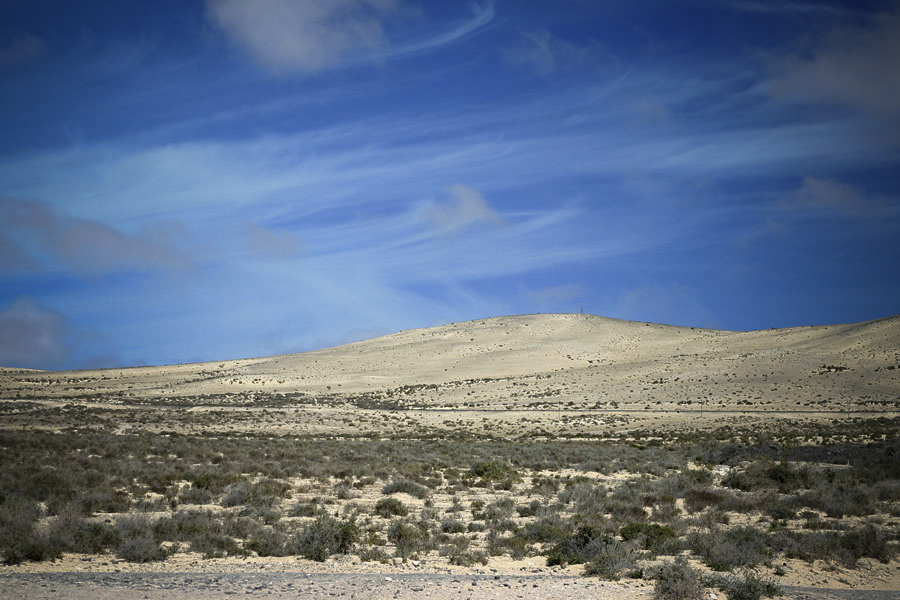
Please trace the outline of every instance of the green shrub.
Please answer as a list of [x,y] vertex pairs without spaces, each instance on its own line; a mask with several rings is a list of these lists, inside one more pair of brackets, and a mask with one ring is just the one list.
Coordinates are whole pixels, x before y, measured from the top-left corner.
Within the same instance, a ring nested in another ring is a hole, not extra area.
[[538,477],[534,479],[533,478],[531,491],[544,496],[551,496],[559,491],[560,484],[559,480],[551,477]]
[[76,509],[66,509],[52,522],[49,533],[49,539],[64,551],[88,554],[94,554],[118,547],[122,540],[118,532],[110,524],[89,521],[79,514]]
[[515,484],[521,482],[521,477],[517,472],[513,466],[505,462],[496,460],[491,460],[474,464],[467,473],[467,477],[474,478],[478,480],[476,484],[481,487],[492,487],[498,489],[511,490]]
[[695,532],[688,536],[687,545],[695,554],[703,558],[706,565],[717,571],[729,571],[735,567],[753,566],[763,561],[769,554],[769,540],[766,534],[750,526],[739,526],[724,531],[718,530],[705,533]]
[[178,495],[178,501],[183,504],[196,504],[200,505],[211,504],[213,501],[213,494],[207,489],[194,486],[190,486],[182,489]]
[[149,562],[161,560],[167,556],[166,552],[156,540],[147,535],[141,535],[128,538],[122,541],[117,550],[117,558],[131,562]]
[[837,483],[827,483],[805,493],[798,500],[804,506],[823,511],[829,518],[842,518],[846,516],[862,516],[874,514],[877,512],[872,496],[864,485],[857,482],[841,482]]
[[788,520],[796,517],[796,511],[792,508],[784,501],[780,501],[773,497],[772,500],[766,504],[763,511],[766,515],[775,520]]
[[319,498],[313,498],[306,502],[299,502],[293,506],[289,512],[290,516],[295,517],[316,517],[327,516],[328,514],[327,510],[322,505],[322,500]]
[[615,540],[609,540],[592,548],[590,558],[585,565],[585,574],[589,576],[596,576],[608,580],[616,581],[627,571],[633,571],[636,567],[636,558],[634,552],[628,544]]
[[153,530],[158,538],[189,543],[189,549],[203,554],[205,558],[214,558],[229,555],[245,556],[248,551],[237,543],[228,533],[223,519],[209,511],[180,511],[171,517],[166,517],[159,520],[153,525]]
[[251,496],[251,485],[246,481],[241,481],[227,487],[221,502],[222,507],[233,507],[247,504],[250,500]]
[[389,518],[393,516],[406,516],[408,513],[408,507],[399,500],[392,497],[380,499],[374,507],[375,514],[385,518]]
[[50,542],[45,535],[40,534],[36,528],[36,523],[41,513],[36,501],[20,495],[6,495],[0,503],[0,548],[2,548],[2,561],[7,564],[17,564],[27,560],[52,560],[61,556],[63,549]]
[[571,532],[568,525],[559,515],[553,514],[542,517],[535,521],[525,524],[521,535],[529,542],[544,543],[557,543],[566,537]]
[[758,483],[746,473],[737,469],[732,469],[722,480],[722,485],[729,488],[744,491],[749,491],[755,488]]
[[[115,529],[122,539],[142,536],[146,536],[155,537],[155,526],[150,521],[149,516],[138,513],[123,516],[117,519],[115,523]],[[165,521],[164,519],[157,522],[158,524]]]
[[462,521],[452,518],[446,518],[442,520],[440,529],[442,533],[448,534],[463,533],[466,531],[466,525]]
[[498,530],[493,529],[489,531],[486,540],[486,544],[488,552],[491,556],[499,556],[507,554],[513,559],[518,560],[530,554],[531,550],[526,541],[516,532],[508,536],[502,536]]
[[475,477],[491,481],[498,481],[512,478],[517,480],[521,480],[518,474],[511,465],[501,461],[492,460],[474,464],[470,469],[468,473],[469,477]]
[[726,593],[729,600],[761,600],[762,598],[773,597],[781,595],[780,588],[770,580],[764,579],[752,572],[748,572],[742,576],[730,575],[716,575],[707,579],[707,585],[717,587]]
[[276,557],[284,556],[288,554],[288,537],[283,531],[269,527],[259,527],[247,535],[244,547],[247,551],[255,552],[259,557],[267,557],[271,556]]
[[672,563],[668,563],[656,569],[653,574],[654,584],[654,600],[701,600],[704,596],[704,589],[699,571],[689,565],[684,557],[679,556]]
[[711,506],[718,506],[726,499],[722,493],[706,489],[691,489],[686,492],[684,498],[685,504],[685,509],[692,514],[703,510]]
[[490,522],[498,522],[510,519],[514,513],[515,507],[515,503],[513,499],[509,497],[505,497],[488,504],[484,509],[484,520]]
[[290,548],[293,553],[315,561],[324,562],[330,555],[350,553],[359,536],[359,529],[353,519],[339,521],[333,517],[323,516],[308,525],[295,535]]
[[793,465],[786,462],[780,462],[770,466],[765,472],[766,477],[770,480],[775,483],[779,493],[785,494],[790,493],[801,487],[808,486],[808,470],[804,469],[802,472]]
[[390,557],[382,548],[370,546],[363,546],[357,551],[357,555],[362,562],[379,562],[385,564],[390,560]]
[[17,482],[17,487],[28,497],[46,503],[48,514],[54,515],[64,508],[68,503],[77,497],[79,486],[77,479],[74,473],[68,470],[63,470],[52,464],[46,464],[34,470],[30,470],[21,474],[22,481]]
[[421,526],[401,520],[393,520],[389,526],[387,532],[387,539],[396,546],[396,555],[405,559],[420,552],[428,551],[431,547],[431,540],[430,533]]
[[95,489],[79,495],[69,505],[74,505],[82,514],[89,515],[96,512],[115,513],[123,513],[128,511],[131,506],[131,500],[127,492],[122,490],[102,489]]
[[216,558],[221,558],[227,556],[246,556],[249,550],[238,544],[238,542],[226,534],[213,531],[209,531],[204,535],[197,536],[192,539],[189,547],[190,551],[201,553],[205,559]]
[[430,493],[427,487],[407,479],[398,479],[385,485],[382,490],[382,494],[405,493],[417,498],[422,499],[426,498]]
[[[668,540],[678,539],[678,533],[670,526],[666,526],[655,523],[641,523],[635,522],[627,525],[621,528],[620,533],[623,540],[627,541],[636,540],[640,541],[641,547],[655,554],[662,554]],[[670,543],[668,547],[670,550],[674,548]]]
[[534,500],[527,504],[523,504],[516,507],[516,511],[520,517],[528,517],[537,516],[539,512],[543,509],[542,503],[538,500]]
[[592,559],[607,545],[613,542],[612,537],[602,531],[599,527],[583,525],[578,528],[575,533],[567,536],[546,551],[547,566],[575,564],[582,564]]
[[469,550],[470,541],[463,536],[451,537],[446,543],[439,548],[439,555],[447,557],[450,564],[458,566],[472,566],[477,563],[484,565],[488,562],[485,554],[480,552]]
[[854,567],[859,559],[865,557],[876,559],[885,564],[890,562],[897,553],[897,548],[889,543],[889,539],[883,529],[872,524],[866,524],[865,526],[845,532],[840,535],[839,546],[837,553],[838,559],[847,567]]
[[242,479],[240,475],[220,469],[203,468],[189,475],[187,479],[193,483],[192,487],[209,492],[214,495],[220,494],[229,486]]

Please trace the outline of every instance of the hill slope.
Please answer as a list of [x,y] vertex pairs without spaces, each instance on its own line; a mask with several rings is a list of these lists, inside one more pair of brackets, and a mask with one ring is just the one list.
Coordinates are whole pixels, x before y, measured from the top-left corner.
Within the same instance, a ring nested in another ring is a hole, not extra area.
[[623,321],[588,315],[543,314],[491,318],[399,333],[334,348],[301,354],[200,364],[74,372],[6,371],[0,374],[0,389],[4,398],[58,398],[122,402],[185,399],[229,398],[236,403],[285,396],[332,403],[351,402],[359,406],[386,403],[393,407],[550,408],[614,408],[639,410],[675,408],[865,410],[897,410],[900,402],[900,316],[865,323],[742,332],[719,331]]

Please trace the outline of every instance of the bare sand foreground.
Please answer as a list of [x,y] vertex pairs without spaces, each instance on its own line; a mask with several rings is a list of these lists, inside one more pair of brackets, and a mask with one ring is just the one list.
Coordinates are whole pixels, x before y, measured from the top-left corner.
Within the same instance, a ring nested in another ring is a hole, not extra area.
[[[205,436],[214,439],[362,441],[480,439],[487,445],[506,441],[524,444],[666,439],[669,444],[708,432],[734,431],[734,443],[747,446],[785,430],[810,432],[806,443],[840,444],[842,423],[881,423],[876,442],[897,440],[896,420],[900,414],[900,316],[859,324],[744,332],[729,332],[620,321],[587,315],[530,315],[495,318],[404,332],[336,348],[301,354],[190,365],[69,372],[0,369],[1,431],[78,436]],[[60,560],[0,566],[0,598],[218,598],[227,596],[385,598],[651,598],[653,581],[625,578],[614,582],[583,576],[582,565],[547,567],[543,556],[491,556],[486,565],[454,566],[435,551],[418,561],[361,561],[355,557],[335,557],[324,563],[288,557],[207,557],[187,551],[147,564],[119,560],[113,555],[67,554]],[[900,563],[863,559],[852,570],[823,560],[778,560],[779,581],[788,596],[798,598],[900,598]],[[412,510],[450,511],[458,497],[489,504],[502,501],[505,491],[495,488],[470,492],[458,486],[445,494],[437,488],[427,501],[403,494],[397,496]],[[339,494],[332,513],[375,505],[385,483],[375,474],[369,480],[355,475],[353,493]],[[550,498],[535,491],[544,480],[575,481],[575,473],[521,471],[520,502]],[[312,476],[290,480],[292,499],[318,497],[341,482]],[[621,472],[589,475],[590,483],[614,489],[617,481],[646,481],[647,474]],[[900,510],[878,517],[886,530],[899,526]],[[189,482],[173,483],[183,508]],[[531,518],[512,515],[512,523],[525,527]],[[707,485],[720,485],[728,471],[721,471]],[[116,521],[116,514],[95,513],[92,518]],[[684,498],[672,510],[685,511]]]

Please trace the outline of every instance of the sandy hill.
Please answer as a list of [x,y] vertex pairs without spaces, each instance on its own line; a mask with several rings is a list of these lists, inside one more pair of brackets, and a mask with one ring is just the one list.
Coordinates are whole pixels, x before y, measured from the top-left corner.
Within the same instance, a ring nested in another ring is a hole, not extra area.
[[671,408],[896,411],[900,406],[900,315],[865,323],[740,332],[721,331],[625,321],[581,314],[541,314],[492,318],[407,331],[334,348],[292,355],[198,364],[91,371],[50,372],[7,370],[0,372],[0,389],[4,398],[75,399],[119,402],[224,398],[239,403],[275,398],[331,403],[352,402],[360,406],[548,409],[552,408],[646,410]]

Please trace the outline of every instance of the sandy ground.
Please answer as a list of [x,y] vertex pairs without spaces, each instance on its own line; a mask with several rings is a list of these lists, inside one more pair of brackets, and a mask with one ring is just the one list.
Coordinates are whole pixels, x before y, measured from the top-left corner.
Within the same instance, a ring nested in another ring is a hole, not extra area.
[[[0,369],[0,407],[9,414],[39,412],[41,408],[72,406],[122,411],[115,416],[122,428],[198,430],[311,435],[403,435],[418,432],[424,426],[436,433],[492,431],[503,437],[541,430],[573,437],[664,427],[686,430],[785,421],[811,421],[900,414],[900,316],[866,323],[747,332],[728,332],[620,321],[587,315],[528,315],[489,319],[406,332],[326,350],[295,355],[200,364],[74,372],[48,372]],[[152,424],[141,412],[172,408],[165,423]],[[40,418],[23,420],[31,427],[55,427],[54,421]]]
[[324,564],[294,559],[219,559],[209,560],[181,556],[159,563],[136,565],[91,557],[70,557],[42,569],[35,565],[0,569],[1,597],[60,598],[67,597],[99,599],[128,597],[147,598],[219,598],[231,595],[249,595],[279,598],[458,598],[589,598],[632,599],[649,598],[652,590],[648,582],[617,583],[584,578],[572,570],[537,568],[533,561],[497,561],[496,566],[471,569],[433,566],[426,563],[385,565],[348,559],[332,560]]
[[[207,599],[240,596],[283,598],[432,598],[439,600],[454,598],[480,598],[645,600],[652,597],[652,582],[628,580],[610,582],[581,576],[579,567],[549,568],[539,566],[540,560],[493,560],[486,568],[457,568],[426,563],[384,565],[343,558],[322,564],[294,558],[204,559],[180,555],[159,563],[139,564],[120,562],[110,557],[71,555],[53,563],[31,563],[10,567],[0,567],[0,599],[29,598],[96,600],[131,598]],[[830,598],[883,600],[900,597],[900,569],[895,565],[868,565],[864,572],[836,570],[821,564],[811,569],[788,569],[788,575],[778,581],[787,598],[807,599]],[[727,600],[727,595],[713,589],[718,599]]]
[[[774,427],[789,420],[793,426],[900,414],[900,316],[859,324],[744,332],[728,332],[619,321],[586,315],[531,315],[483,320],[405,332],[336,348],[303,354],[199,364],[57,373],[0,368],[0,404],[5,428],[71,430],[71,414],[90,410],[91,418],[78,421],[82,430],[268,433],[278,435],[410,437],[470,432],[514,439],[537,435],[599,438],[641,430],[690,431],[732,425],[746,427]],[[328,598],[648,598],[653,587],[647,581],[605,582],[580,576],[580,568],[549,570],[540,559],[522,562],[494,560],[482,569],[455,569],[446,564],[380,565],[348,560],[320,564],[292,559],[235,559],[205,560],[178,555],[160,563],[134,565],[100,557],[68,556],[61,561],[0,567],[0,598],[217,598],[233,595]],[[854,571],[788,562],[782,583],[795,598],[900,598],[900,565],[872,563]]]

